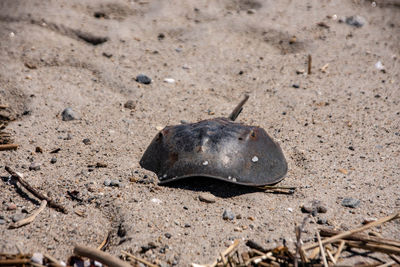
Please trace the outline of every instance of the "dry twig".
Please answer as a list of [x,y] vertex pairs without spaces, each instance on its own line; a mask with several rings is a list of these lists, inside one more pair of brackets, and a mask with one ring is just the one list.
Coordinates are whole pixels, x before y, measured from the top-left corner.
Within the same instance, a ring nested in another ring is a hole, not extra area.
[[152,263],[138,257],[134,256],[134,255],[129,253],[125,251],[121,251],[121,253],[131,258],[148,266],[153,267],[158,267],[157,265],[153,264]]
[[308,70],[307,74],[310,75],[311,73],[312,61],[312,57],[310,53],[308,56]]
[[33,195],[41,200],[46,200],[48,205],[53,208],[54,208],[58,211],[62,212],[66,214],[68,213],[67,209],[63,206],[57,203],[48,197],[39,192],[39,191],[28,184],[22,177],[22,175],[14,171],[9,167],[5,165],[5,170],[15,179],[26,189],[33,194]]
[[74,254],[84,257],[90,258],[110,267],[131,267],[131,265],[127,262],[121,260],[109,254],[104,252],[97,249],[86,247],[87,246],[76,245],[74,249]]
[[44,210],[47,204],[47,202],[46,200],[42,200],[40,207],[30,216],[16,222],[10,225],[9,228],[14,229],[14,228],[18,228],[28,224],[34,221],[37,216]]
[[12,150],[16,150],[18,148],[18,144],[0,144],[0,151]]
[[319,245],[320,251],[324,266],[327,267],[328,267],[328,264],[326,258],[325,251],[323,245],[321,241],[321,238],[319,232],[317,232],[318,243]]

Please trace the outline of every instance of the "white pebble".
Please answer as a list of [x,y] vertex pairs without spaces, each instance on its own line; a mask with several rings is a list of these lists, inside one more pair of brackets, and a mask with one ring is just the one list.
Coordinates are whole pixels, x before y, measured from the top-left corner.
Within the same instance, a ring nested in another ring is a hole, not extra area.
[[39,253],[33,253],[32,258],[31,256],[31,261],[38,264],[42,265],[43,263],[43,254]]
[[164,82],[169,83],[175,83],[175,80],[172,78],[166,78],[165,77]]
[[158,204],[162,203],[162,201],[161,200],[156,198],[152,198],[151,201],[152,202]]
[[208,164],[208,161],[204,161],[202,164],[205,166],[209,165]]
[[293,212],[293,209],[292,208],[288,208],[289,213],[290,212]]
[[160,131],[164,128],[162,126],[156,126],[156,130]]
[[9,35],[10,38],[14,38],[15,37],[15,33],[14,32],[10,32]]
[[385,69],[385,68],[381,61],[379,61],[375,63],[375,67],[379,70],[381,70]]
[[259,160],[257,156],[255,156],[252,158],[252,162],[257,162]]
[[232,178],[232,181],[235,182],[238,180],[236,178]]

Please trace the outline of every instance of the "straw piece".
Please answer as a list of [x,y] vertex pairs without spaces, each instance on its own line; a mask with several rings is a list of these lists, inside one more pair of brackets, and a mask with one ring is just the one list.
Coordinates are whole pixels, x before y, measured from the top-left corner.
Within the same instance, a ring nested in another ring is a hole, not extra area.
[[109,254],[94,248],[90,248],[85,246],[77,245],[76,245],[74,249],[74,254],[84,257],[90,258],[110,267],[131,267],[131,265],[127,262],[121,260]]
[[[357,233],[384,223],[400,217],[400,213],[397,213],[383,218],[374,222],[372,222],[364,226],[341,233],[331,237],[324,240],[322,242],[323,245],[334,242],[340,239],[342,239],[346,237],[355,233]],[[307,250],[318,247],[319,245],[318,243],[314,243],[307,246],[304,246],[304,249]]]
[[321,255],[323,262],[324,266],[327,267],[328,267],[328,263],[327,262],[325,253],[322,242],[321,243],[321,238],[319,232],[317,232],[317,237],[318,241],[321,254]]
[[344,239],[343,241],[342,239],[337,250],[334,257],[334,260],[337,262],[342,251],[344,247],[345,243]]

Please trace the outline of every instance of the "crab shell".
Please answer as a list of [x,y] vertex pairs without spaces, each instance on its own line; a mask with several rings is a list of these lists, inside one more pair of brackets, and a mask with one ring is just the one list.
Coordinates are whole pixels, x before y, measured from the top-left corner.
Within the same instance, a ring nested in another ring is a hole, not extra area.
[[260,186],[274,184],[283,179],[287,172],[287,163],[281,149],[261,127],[249,126],[233,122],[226,118],[216,118],[195,123],[172,126],[167,126],[156,135],[140,160],[140,166],[157,174],[161,184],[188,177],[209,177],[223,180],[241,185]]

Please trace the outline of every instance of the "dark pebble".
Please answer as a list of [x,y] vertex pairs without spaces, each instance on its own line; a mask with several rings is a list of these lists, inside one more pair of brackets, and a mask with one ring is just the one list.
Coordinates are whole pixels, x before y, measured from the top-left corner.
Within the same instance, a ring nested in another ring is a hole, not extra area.
[[347,24],[355,27],[359,27],[358,28],[363,26],[366,22],[364,18],[360,16],[356,15],[357,16],[351,16],[347,17],[345,21],[346,23]]
[[31,165],[29,166],[29,170],[34,170],[35,171],[40,170],[40,166],[41,167],[39,163],[36,163],[35,162],[31,163]]
[[233,220],[235,217],[234,213],[232,211],[228,210],[224,210],[223,214],[222,216],[224,220]]
[[62,115],[62,120],[65,121],[69,121],[78,119],[78,117],[76,113],[72,110],[73,109],[69,107],[65,109],[64,109],[61,115]]
[[123,237],[125,236],[127,232],[123,224],[124,223],[120,223],[118,229],[117,234],[119,237]]
[[173,236],[169,233],[165,233],[164,236],[169,239]]
[[91,143],[90,139],[86,138],[81,141],[86,145],[90,145]]
[[342,206],[347,207],[353,208],[357,208],[361,203],[360,200],[352,198],[344,198],[342,201]]
[[141,249],[140,253],[144,253],[151,249],[157,248],[156,244],[153,242],[149,242],[147,245],[143,246],[141,246]]
[[143,84],[149,84],[151,83],[151,79],[148,76],[141,74],[136,77],[136,81]]
[[54,158],[51,158],[50,162],[51,164],[55,164],[57,162],[57,158],[53,157]]
[[318,218],[317,223],[321,225],[327,225],[327,219],[325,218]]
[[131,109],[131,110],[135,109],[136,106],[133,100],[128,100],[126,103],[125,101],[124,108]]
[[163,33],[158,34],[158,38],[157,36],[158,40],[163,40],[165,38],[165,34]]
[[298,88],[301,87],[297,84],[293,84],[292,87],[294,88]]

